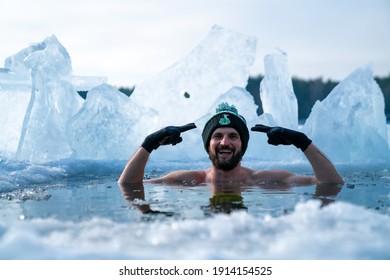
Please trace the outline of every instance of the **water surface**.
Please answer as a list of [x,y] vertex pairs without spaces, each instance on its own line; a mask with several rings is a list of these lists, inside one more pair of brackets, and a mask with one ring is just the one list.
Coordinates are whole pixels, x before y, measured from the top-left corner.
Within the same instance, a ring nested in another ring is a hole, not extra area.
[[[191,185],[147,184],[120,188],[116,183],[124,163],[65,162],[51,165],[14,167],[11,163],[4,164],[2,172],[3,186],[0,196],[0,258],[7,259],[132,259],[226,259],[243,259],[248,258],[265,259],[390,259],[390,171],[382,166],[368,166],[364,168],[341,166],[340,171],[345,181],[345,186],[323,185],[302,186],[271,184],[245,185],[233,183],[221,185]],[[183,164],[176,162],[163,166],[159,163],[148,165],[146,177],[156,177],[177,168]],[[311,174],[306,165],[278,166],[302,174]],[[193,168],[204,167],[206,163],[192,164]],[[18,169],[17,176],[11,177],[13,168]]]

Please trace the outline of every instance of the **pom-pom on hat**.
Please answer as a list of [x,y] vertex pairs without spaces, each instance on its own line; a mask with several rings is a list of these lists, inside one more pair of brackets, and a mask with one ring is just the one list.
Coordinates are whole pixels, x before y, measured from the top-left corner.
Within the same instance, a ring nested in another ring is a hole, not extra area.
[[231,127],[237,130],[240,136],[242,144],[242,153],[244,154],[247,148],[248,143],[249,139],[249,132],[247,127],[245,118],[238,114],[236,107],[225,102],[223,102],[216,107],[216,112],[205,125],[202,134],[205,149],[209,153],[209,145],[212,133],[218,128],[223,127]]

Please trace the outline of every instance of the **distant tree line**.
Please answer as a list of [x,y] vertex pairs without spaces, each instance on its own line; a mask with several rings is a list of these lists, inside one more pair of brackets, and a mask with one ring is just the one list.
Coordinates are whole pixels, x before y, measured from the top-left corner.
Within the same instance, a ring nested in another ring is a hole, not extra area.
[[135,86],[129,88],[127,87],[119,87],[118,90],[125,94],[125,95],[130,96],[133,92],[135,88]]
[[[321,78],[305,80],[303,79],[293,77],[292,82],[294,91],[297,98],[298,106],[298,118],[301,120],[305,120],[309,115],[314,104],[318,100],[323,101],[327,96],[339,82],[330,80],[325,81]],[[260,115],[263,113],[262,104],[259,93],[259,87],[263,76],[261,75],[249,77],[246,87],[246,90],[251,93],[254,99],[255,103],[258,107],[257,114]],[[385,104],[385,113],[389,121],[390,119],[390,75],[382,78],[380,77],[375,77],[375,79],[381,89],[384,96]],[[128,96],[131,95],[135,88],[135,87],[127,88],[129,87],[121,87],[117,89]]]

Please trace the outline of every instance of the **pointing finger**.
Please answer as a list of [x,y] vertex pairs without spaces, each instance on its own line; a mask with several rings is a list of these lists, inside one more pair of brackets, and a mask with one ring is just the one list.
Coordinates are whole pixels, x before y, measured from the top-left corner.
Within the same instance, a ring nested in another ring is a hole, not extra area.
[[272,127],[267,126],[259,124],[256,124],[255,126],[250,129],[253,131],[255,131],[267,133],[268,131],[272,129]]
[[183,132],[196,128],[196,125],[194,123],[190,123],[182,126],[176,127],[181,131],[179,132]]

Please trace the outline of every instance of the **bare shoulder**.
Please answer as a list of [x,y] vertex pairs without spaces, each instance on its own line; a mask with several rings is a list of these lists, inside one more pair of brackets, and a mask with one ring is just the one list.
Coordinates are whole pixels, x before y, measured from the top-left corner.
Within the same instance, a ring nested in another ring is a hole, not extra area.
[[145,182],[155,183],[174,182],[178,182],[185,183],[183,182],[200,183],[204,183],[205,181],[206,175],[206,171],[202,170],[178,170],[173,172],[172,172],[163,176],[163,177],[146,180]]
[[297,175],[297,174],[284,170],[279,170],[275,169],[277,170],[253,170],[252,174],[252,178],[254,181],[261,182],[281,182],[291,184],[307,185],[311,185],[316,183],[316,181],[315,177]]

